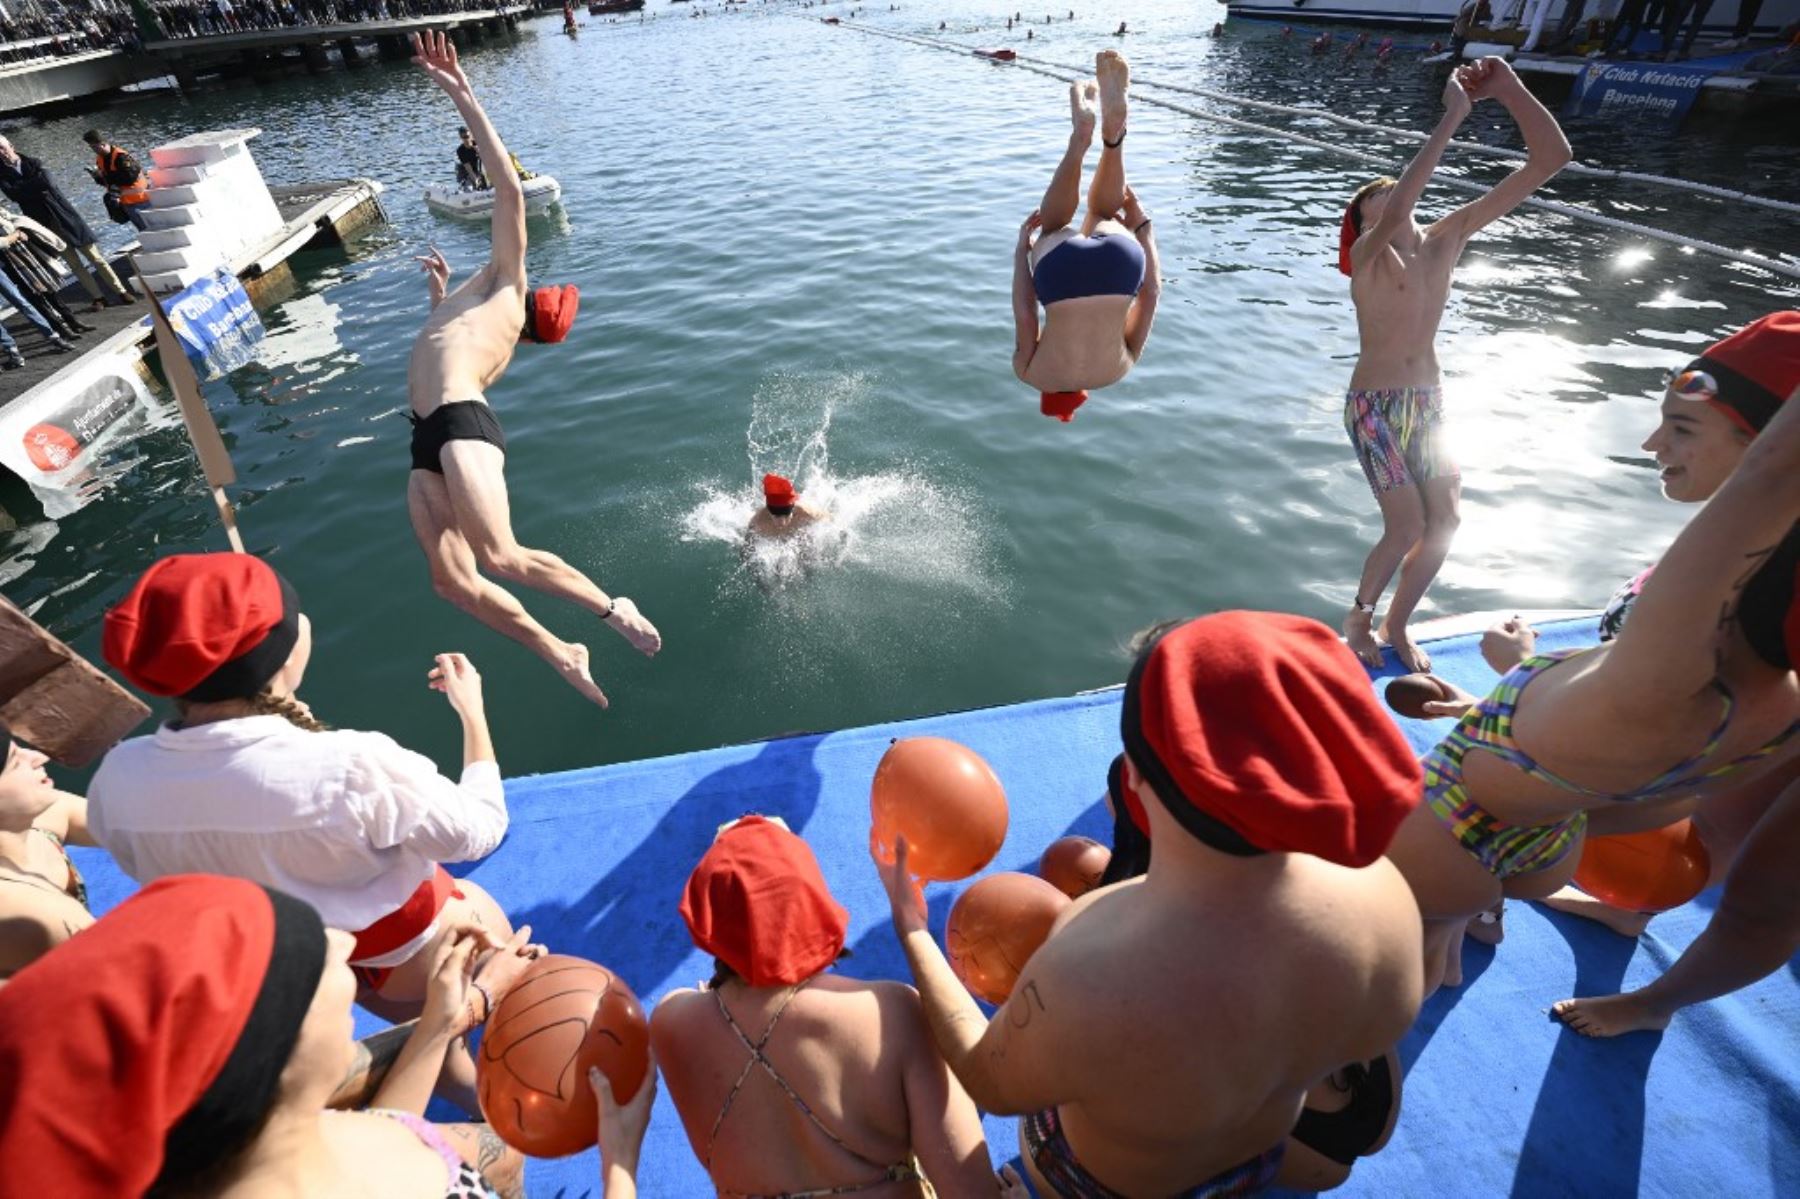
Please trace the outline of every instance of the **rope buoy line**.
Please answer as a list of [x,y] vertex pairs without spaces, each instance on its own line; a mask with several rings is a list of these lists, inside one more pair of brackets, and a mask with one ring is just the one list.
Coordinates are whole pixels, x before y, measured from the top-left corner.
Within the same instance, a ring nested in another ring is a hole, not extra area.
[[[1792,263],[1655,228],[1651,226],[1605,215],[1572,204],[1533,196],[1521,205],[1697,251],[1783,276],[1800,280],[1800,263]],[[1157,97],[1138,95],[1134,101],[1161,107],[1200,119],[1304,145],[1392,170],[1392,164],[1380,155],[1335,144],[1292,131],[1187,106]],[[839,27],[960,55],[970,55],[969,47],[840,20]],[[1085,76],[1081,72],[1066,74],[1033,60],[1018,58],[999,64],[1040,74],[1066,83]],[[1450,186],[1476,193],[1484,193],[1490,189],[1479,182],[1441,174],[1435,178]],[[1323,115],[1311,110],[1299,109],[1309,116]]]

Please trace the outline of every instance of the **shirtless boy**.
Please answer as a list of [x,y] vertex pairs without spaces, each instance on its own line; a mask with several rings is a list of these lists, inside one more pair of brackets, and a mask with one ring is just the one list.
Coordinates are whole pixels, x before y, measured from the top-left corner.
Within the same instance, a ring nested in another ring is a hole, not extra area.
[[[1148,338],[1160,294],[1158,257],[1149,219],[1125,180],[1122,146],[1126,135],[1129,67],[1118,51],[1106,50],[1096,56],[1096,80],[1073,82],[1070,91],[1073,128],[1066,151],[1040,204],[1021,227],[1015,251],[1013,294],[1016,340],[1012,367],[1020,380],[1040,390],[1042,413],[1068,422],[1089,392],[1122,380],[1140,357]],[[1073,224],[1079,206],[1082,168],[1095,131],[1097,103],[1103,150],[1087,196],[1087,211],[1079,230]],[[1045,309],[1040,333],[1038,304]]]
[[753,512],[748,525],[748,534],[753,537],[780,539],[791,537],[816,523],[832,519],[829,512],[802,499],[791,481],[777,474],[766,474],[763,483],[765,505]]
[[[1345,1063],[1381,1057],[1411,1025],[1422,998],[1421,919],[1404,881],[1379,855],[1420,794],[1420,767],[1403,739],[1380,719],[1363,669],[1327,627],[1301,617],[1231,611],[1180,624],[1157,639],[1133,666],[1123,704],[1124,784],[1146,808],[1155,849],[1146,875],[1091,892],[1067,908],[993,1020],[988,1022],[956,978],[927,928],[923,897],[908,876],[904,840],[892,864],[877,863],[933,1034],[949,1065],[979,1108],[1021,1116],[1021,1153],[1041,1196],[1252,1194],[1274,1183],[1307,1091]],[[1369,730],[1360,741],[1341,737],[1344,728]]]
[[[415,343],[409,360],[408,385],[413,432],[408,504],[414,530],[427,557],[436,593],[491,627],[536,651],[585,697],[605,707],[608,700],[591,676],[586,645],[561,640],[534,619],[511,594],[484,577],[483,573],[571,600],[592,612],[639,651],[652,656],[661,646],[660,634],[627,597],[610,595],[553,553],[521,546],[513,535],[504,473],[505,438],[484,394],[503,374],[519,341],[562,341],[573,321],[579,296],[573,287],[528,288],[525,271],[526,232],[524,199],[516,173],[502,170],[491,176],[494,198],[491,260],[448,295],[449,265],[439,252],[420,259],[429,278],[433,310]],[[475,97],[445,34],[413,35],[414,60],[454,102],[485,162],[508,163],[508,152]]]
[[[1570,161],[1570,148],[1553,116],[1534,98],[1503,59],[1485,58],[1453,72],[1444,91],[1445,116],[1397,181],[1383,177],[1361,188],[1346,209],[1340,233],[1339,268],[1351,278],[1351,294],[1357,313],[1360,349],[1346,398],[1345,425],[1381,510],[1385,530],[1368,557],[1344,629],[1349,646],[1372,667],[1381,665],[1383,641],[1393,647],[1407,671],[1428,671],[1431,659],[1410,637],[1406,625],[1447,555],[1459,521],[1460,475],[1444,441],[1441,375],[1433,346],[1456,264],[1473,235],[1515,208]],[[1495,98],[1516,119],[1530,155],[1523,166],[1482,196],[1423,229],[1413,221],[1413,211],[1442,154],[1476,101]],[[1379,634],[1373,629],[1375,608],[1398,567],[1401,576]]]

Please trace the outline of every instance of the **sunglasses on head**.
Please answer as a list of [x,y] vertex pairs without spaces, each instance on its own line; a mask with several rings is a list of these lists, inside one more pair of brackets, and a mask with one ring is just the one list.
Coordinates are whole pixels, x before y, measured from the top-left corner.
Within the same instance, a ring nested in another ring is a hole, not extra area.
[[1665,389],[1679,398],[1702,402],[1716,399],[1720,391],[1717,381],[1708,373],[1701,370],[1689,369],[1678,372],[1664,371],[1663,382]]

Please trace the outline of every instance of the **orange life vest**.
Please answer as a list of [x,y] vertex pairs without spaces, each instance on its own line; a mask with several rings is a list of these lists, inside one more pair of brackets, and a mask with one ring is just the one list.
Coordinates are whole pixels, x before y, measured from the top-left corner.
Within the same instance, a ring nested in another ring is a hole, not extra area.
[[[121,189],[119,199],[122,204],[129,206],[145,203],[149,200],[149,187],[146,177],[140,173],[134,181]],[[117,157],[123,155],[124,151],[115,146],[110,148],[110,155],[96,155],[97,168],[107,178],[115,168]]]

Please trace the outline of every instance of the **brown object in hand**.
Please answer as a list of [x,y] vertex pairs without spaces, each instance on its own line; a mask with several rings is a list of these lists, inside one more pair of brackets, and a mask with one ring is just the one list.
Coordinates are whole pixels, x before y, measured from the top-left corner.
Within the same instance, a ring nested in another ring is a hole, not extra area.
[[532,1157],[563,1157],[592,1147],[598,1140],[598,1105],[588,1078],[588,1068],[597,1066],[607,1077],[619,1104],[627,1103],[644,1083],[649,1064],[648,1026],[640,1002],[624,981],[601,965],[568,955],[548,955],[531,965],[501,1000],[486,1024],[477,1064],[477,1092],[483,1116],[506,1143]]
[[1053,842],[1041,856],[1038,872],[1041,877],[1072,900],[1098,887],[1112,856],[1111,850],[1097,841],[1081,836],[1068,836]]
[[1070,903],[1069,898],[1043,879],[1017,872],[1003,872],[981,879],[958,897],[949,914],[945,935],[948,960],[957,976],[975,996],[997,1006],[1006,1001],[1028,961],[1048,937],[1054,921]]
[[1452,700],[1456,693],[1449,683],[1432,675],[1420,673],[1401,676],[1390,681],[1385,690],[1385,699],[1390,708],[1401,715],[1413,719],[1434,719],[1422,709],[1425,703]]
[[4,598],[0,598],[0,720],[19,738],[63,765],[82,766],[92,762],[150,715],[150,709]]

